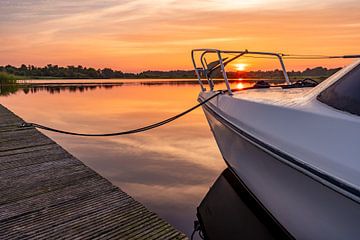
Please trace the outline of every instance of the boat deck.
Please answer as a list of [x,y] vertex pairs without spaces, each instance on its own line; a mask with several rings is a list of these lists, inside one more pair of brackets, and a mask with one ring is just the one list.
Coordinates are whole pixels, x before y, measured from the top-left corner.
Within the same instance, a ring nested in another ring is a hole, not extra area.
[[44,135],[33,127],[23,128],[17,126],[24,121],[4,107],[0,105],[0,239],[22,239],[26,238],[47,239],[61,238],[68,239],[188,239],[185,235],[174,228],[127,194],[78,160],[49,138]]
[[256,89],[251,89],[243,91],[239,91],[234,93],[233,97],[239,99],[246,100],[259,103],[277,105],[286,105],[298,103],[303,101],[307,93],[313,88],[299,88],[283,89],[280,87],[272,87],[274,88]]

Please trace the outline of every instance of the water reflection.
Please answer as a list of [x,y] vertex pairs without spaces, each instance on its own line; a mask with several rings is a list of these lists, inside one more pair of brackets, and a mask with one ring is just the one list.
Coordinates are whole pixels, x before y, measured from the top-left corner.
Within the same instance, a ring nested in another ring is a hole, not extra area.
[[[103,137],[92,138],[68,136],[46,132],[45,133],[86,164],[124,190],[182,231],[190,235],[192,230],[196,212],[196,208],[212,183],[225,166],[201,109],[198,109],[190,114],[168,125],[143,133],[128,136],[101,138]],[[199,91],[199,87],[196,81],[163,81],[156,80],[147,82],[101,83],[73,84],[65,83],[47,84],[41,83],[23,88],[11,95],[0,97],[0,102],[26,120],[61,129],[79,132],[87,132],[94,133],[119,131],[136,128],[159,121],[179,113],[195,104]],[[216,89],[225,89],[224,82],[217,82]],[[238,81],[234,81],[231,86],[235,88]]]
[[[190,114],[166,126],[143,133],[129,136],[102,138],[93,138],[66,136],[47,132],[43,132],[86,164],[143,203],[150,209],[187,234],[191,233],[196,212],[196,207],[208,189],[210,185],[225,166],[201,109],[198,109]],[[0,97],[0,102],[26,120],[61,129],[82,132],[110,132],[131,129],[150,124],[174,115],[196,104],[199,86],[194,84],[123,84],[122,85],[96,86],[39,86],[28,88],[27,94],[22,90],[5,97]]]
[[104,89],[110,89],[114,87],[121,86],[121,84],[113,85],[102,85],[98,84],[100,85],[39,85],[25,86],[21,88],[25,94],[34,93],[36,93],[40,91],[45,91],[51,94],[55,94],[66,91],[72,93],[90,91],[103,88]]
[[201,219],[202,231],[209,239],[264,239],[292,239],[284,229],[278,225],[268,213],[247,190],[238,179],[234,173],[229,169],[225,169],[211,187],[197,209],[198,213],[198,219]]
[[[131,80],[120,82],[112,82],[114,81],[106,82],[86,82],[90,80],[86,80],[82,82],[78,82],[74,80],[53,81],[55,80],[40,82],[42,81],[26,82],[20,82],[16,85],[0,85],[0,95],[4,96],[8,96],[17,92],[21,91],[25,94],[31,94],[43,91],[45,91],[51,94],[58,94],[62,92],[66,92],[73,93],[80,92],[93,91],[99,89],[111,89],[115,87],[130,86],[159,86],[163,85],[170,86],[182,86],[186,85],[191,86],[198,86],[197,80],[160,80],[162,79],[150,81],[149,80],[143,81],[135,80]],[[229,82],[236,88],[240,89],[254,85],[256,81],[252,80],[234,79]],[[222,80],[214,80],[214,83],[217,88],[225,88],[224,81]],[[208,82],[203,81],[204,85]]]
[[15,84],[1,84],[0,82],[0,96],[8,96],[15,93],[19,90],[19,87]]
[[[149,85],[147,86],[159,85],[199,85],[198,81],[196,80],[181,80],[175,81],[177,80],[169,81],[161,81],[156,80],[152,81],[140,82],[141,85]],[[237,79],[236,79],[229,80],[229,82],[234,85],[235,85],[241,82],[242,83],[246,85],[250,85],[255,84],[256,80],[249,80]],[[223,85],[224,85],[224,80],[218,79],[213,80],[213,81],[216,86]],[[209,83],[205,80],[204,80],[201,82],[205,85]]]

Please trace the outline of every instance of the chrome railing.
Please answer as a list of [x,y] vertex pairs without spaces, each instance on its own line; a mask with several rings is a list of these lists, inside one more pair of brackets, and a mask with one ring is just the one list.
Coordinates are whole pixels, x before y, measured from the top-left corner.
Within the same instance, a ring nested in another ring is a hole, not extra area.
[[[191,53],[192,60],[195,71],[197,77],[202,91],[206,91],[205,87],[202,80],[203,80],[202,75],[206,79],[210,87],[210,91],[214,91],[214,83],[212,78],[211,73],[217,69],[220,69],[227,88],[229,94],[232,95],[231,89],[225,68],[227,64],[245,55],[259,55],[272,56],[277,57],[280,63],[285,80],[287,84],[291,84],[285,67],[283,59],[283,54],[278,53],[249,51],[248,50],[242,51],[231,51],[215,49],[194,49]],[[205,57],[209,53],[216,54],[218,60],[215,61],[208,64]],[[199,59],[202,67],[198,67],[195,58],[195,53],[201,54]],[[229,59],[222,57],[222,54],[231,54],[236,55]],[[215,66],[208,66],[213,65]]]

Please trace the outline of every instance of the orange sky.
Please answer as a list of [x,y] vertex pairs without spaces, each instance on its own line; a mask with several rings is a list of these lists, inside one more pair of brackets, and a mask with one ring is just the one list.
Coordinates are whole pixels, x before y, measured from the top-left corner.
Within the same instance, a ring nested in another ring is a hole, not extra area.
[[[205,47],[240,50],[244,49],[307,54],[343,54],[360,53],[360,5],[358,1],[272,0],[155,0],[101,0],[62,0],[35,0],[9,1],[3,0],[0,9],[0,65],[10,64],[19,65],[23,63],[41,66],[49,63],[61,65],[77,65],[90,66],[98,68],[109,67],[120,70],[136,72],[146,70],[191,69],[190,52],[192,48]],[[309,65],[342,66],[345,62],[300,61],[287,60],[288,69],[301,69]]]

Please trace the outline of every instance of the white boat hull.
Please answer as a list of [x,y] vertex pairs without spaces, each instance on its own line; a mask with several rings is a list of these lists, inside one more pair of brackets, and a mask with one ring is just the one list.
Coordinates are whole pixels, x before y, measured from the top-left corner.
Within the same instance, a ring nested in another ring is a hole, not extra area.
[[221,116],[221,110],[211,108],[211,104],[204,106],[204,111],[224,159],[228,165],[237,175],[255,197],[269,212],[291,235],[297,239],[358,239],[360,235],[360,204],[356,201],[327,186],[317,179],[301,171],[291,163],[272,153],[247,136],[245,132]]

